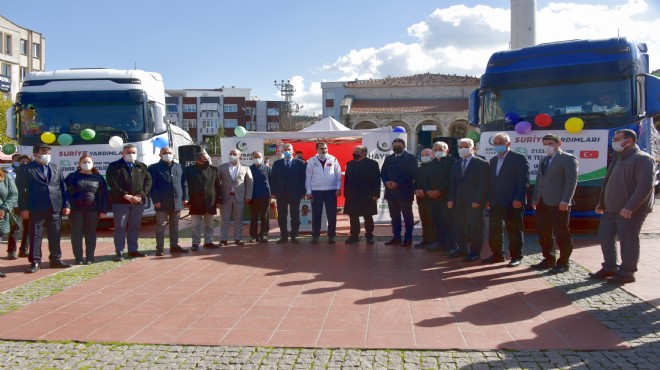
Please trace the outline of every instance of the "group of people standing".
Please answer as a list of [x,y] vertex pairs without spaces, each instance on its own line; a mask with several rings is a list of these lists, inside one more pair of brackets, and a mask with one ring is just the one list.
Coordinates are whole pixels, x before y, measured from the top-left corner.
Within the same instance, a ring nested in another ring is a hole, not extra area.
[[[523,220],[530,178],[530,168],[527,156],[510,150],[511,138],[503,132],[494,135],[492,142],[497,155],[487,161],[476,154],[473,140],[466,138],[458,140],[459,159],[450,156],[448,144],[440,141],[421,151],[421,165],[413,154],[406,152],[404,139],[395,139],[392,143],[393,154],[386,157],[382,167],[367,156],[368,148],[357,145],[343,175],[338,159],[329,153],[327,143],[316,142],[317,154],[305,162],[289,143],[282,146],[282,158],[267,166],[261,152],[252,152],[252,166],[240,164],[240,150],[231,149],[227,163],[213,167],[209,154],[202,150],[195,155],[195,164],[186,168],[174,161],[173,149],[165,147],[160,150],[160,161],[148,167],[137,159],[137,148],[130,143],[123,147],[122,158],[109,164],[105,179],[96,169],[92,158],[87,155],[80,158],[78,170],[64,178],[58,166],[51,163],[51,147],[43,143],[33,147],[34,162],[25,156],[14,156],[14,169],[8,176],[0,170],[0,233],[10,233],[8,253],[10,259],[27,256],[30,263],[29,274],[40,270],[43,229],[47,228],[50,268],[71,267],[61,260],[60,237],[61,216],[68,216],[71,221],[71,237],[76,265],[94,263],[97,222],[111,209],[113,213],[116,261],[123,261],[126,244],[129,257],[145,257],[138,249],[140,225],[147,198],[151,197],[156,213],[156,256],[164,256],[165,228],[169,225],[169,253],[183,253],[228,245],[230,223],[234,223],[233,244],[242,245],[242,218],[245,203],[250,207],[250,242],[268,243],[270,203],[275,200],[280,237],[276,243],[299,243],[300,205],[303,199],[310,200],[312,209],[312,245],[320,242],[322,212],[325,207],[327,223],[327,243],[336,244],[337,199],[341,194],[344,175],[345,213],[350,219],[350,234],[345,244],[360,243],[361,217],[364,221],[366,244],[374,244],[374,220],[382,182],[391,218],[392,238],[385,245],[412,246],[414,218],[412,204],[416,197],[423,231],[422,241],[414,246],[470,262],[480,260],[484,239],[485,209],[488,214],[488,241],[492,255],[480,261],[489,264],[505,262],[504,233],[506,229],[510,258],[509,267],[519,266],[523,258],[524,231]],[[607,172],[596,212],[602,214],[599,233],[604,259],[603,268],[590,277],[620,284],[633,282],[639,258],[639,232],[646,216],[653,208],[654,160],[636,145],[637,137],[634,131],[626,129],[615,132],[612,146],[615,152]],[[562,138],[548,133],[542,139],[546,156],[540,161],[531,198],[543,260],[530,267],[556,274],[568,271],[573,242],[569,226],[570,211],[578,180],[578,162],[575,156],[561,149]],[[180,212],[188,207],[192,222],[192,246],[190,250],[180,246],[178,237]],[[24,234],[18,254],[14,236],[18,222],[8,222],[16,207],[22,217]],[[222,214],[220,244],[213,244],[213,220],[219,208]],[[617,239],[620,245],[622,264],[617,264]]]

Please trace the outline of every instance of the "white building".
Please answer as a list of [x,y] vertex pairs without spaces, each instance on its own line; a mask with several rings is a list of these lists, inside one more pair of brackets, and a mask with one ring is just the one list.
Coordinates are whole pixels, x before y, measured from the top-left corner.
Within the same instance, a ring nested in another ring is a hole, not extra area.
[[27,73],[35,71],[43,71],[45,68],[45,39],[40,33],[18,26],[0,15],[0,92],[10,97],[13,102]]

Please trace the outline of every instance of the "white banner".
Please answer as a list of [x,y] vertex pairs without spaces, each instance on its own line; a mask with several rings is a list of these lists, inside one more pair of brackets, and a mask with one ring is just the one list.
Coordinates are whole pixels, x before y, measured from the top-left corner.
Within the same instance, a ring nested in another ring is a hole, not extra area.
[[[584,130],[575,134],[564,131],[533,130],[529,134],[523,135],[513,132],[506,132],[511,138],[511,150],[527,155],[530,165],[530,180],[534,184],[540,160],[546,156],[543,146],[542,139],[546,134],[553,133],[561,137],[563,143],[561,149],[576,156],[579,163],[579,171],[578,175],[579,181],[586,181],[604,178],[606,171],[608,152],[608,130]],[[485,132],[481,134],[479,154],[483,155],[489,160],[496,155],[493,145],[492,138],[498,132]]]
[[249,166],[253,164],[251,155],[253,151],[258,151],[263,153],[264,149],[264,140],[261,138],[247,138],[229,137],[229,138],[220,138],[221,154],[221,163],[226,163],[228,160],[229,152],[233,149],[238,149],[241,153],[239,160],[242,165]]

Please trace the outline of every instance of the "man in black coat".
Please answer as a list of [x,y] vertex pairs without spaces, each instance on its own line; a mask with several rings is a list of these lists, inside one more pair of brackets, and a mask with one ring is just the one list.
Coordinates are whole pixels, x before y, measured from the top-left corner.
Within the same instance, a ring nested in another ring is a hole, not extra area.
[[465,254],[464,262],[479,261],[483,244],[484,214],[484,209],[489,197],[489,165],[487,161],[474,154],[474,141],[469,138],[464,138],[458,141],[459,155],[463,158],[454,164],[448,201],[448,208],[454,210],[455,230],[457,245],[457,249],[453,256],[458,257]]
[[431,169],[430,181],[426,193],[430,200],[429,205],[435,232],[435,244],[426,249],[430,251],[440,251],[452,255],[455,251],[454,214],[447,206],[452,170],[455,162],[455,158],[449,154],[449,148],[448,144],[442,141],[437,141],[433,145],[434,160],[430,163]]
[[415,249],[433,248],[436,240],[436,235],[431,213],[431,201],[427,194],[433,175],[433,167],[435,167],[433,163],[433,151],[427,148],[423,148],[420,152],[420,157],[421,163],[418,169],[415,183],[416,187],[415,193],[419,216],[422,227],[422,241],[414,245]]
[[345,202],[344,213],[349,215],[350,225],[350,236],[344,243],[351,244],[359,242],[360,226],[360,217],[364,218],[365,235],[367,244],[374,244],[374,226],[373,215],[377,215],[377,201],[380,197],[381,186],[380,171],[378,162],[366,157],[368,151],[365,146],[355,146],[353,153],[353,160],[348,162],[346,166],[344,185]]
[[510,150],[511,140],[507,133],[502,132],[496,134],[493,138],[493,144],[498,154],[490,160],[490,201],[489,224],[489,243],[493,254],[482,261],[489,264],[504,262],[503,239],[503,223],[506,224],[511,260],[508,266],[513,267],[520,266],[522,259],[522,250],[524,241],[523,226],[524,208],[529,181],[529,164],[526,156]]
[[[413,217],[412,206],[415,188],[415,179],[417,174],[418,164],[416,156],[405,151],[405,141],[399,138],[392,141],[392,148],[394,153],[386,157],[381,170],[381,178],[385,187],[385,198],[388,202],[388,206],[391,219],[393,238],[384,244],[388,245],[394,245],[411,246],[414,223]],[[401,220],[402,214],[404,219],[405,227],[404,239],[401,238]]]
[[38,144],[33,147],[34,161],[20,167],[17,176],[16,183],[18,191],[18,202],[21,218],[29,221],[29,257],[30,267],[26,273],[34,273],[41,268],[42,251],[41,247],[44,227],[47,229],[48,239],[50,268],[66,268],[72,266],[61,260],[60,236],[61,220],[62,215],[67,216],[70,212],[70,207],[68,199],[68,194],[61,170],[57,165],[51,163],[51,147],[45,144]]
[[191,228],[192,234],[192,251],[198,251],[201,240],[201,226],[203,221],[204,227],[204,248],[217,248],[218,246],[213,244],[213,218],[222,202],[222,195],[220,178],[218,168],[211,165],[211,159],[205,150],[195,154],[195,165],[187,167],[184,172],[188,187],[189,194],[193,195],[189,198],[189,212],[191,216],[192,224]]
[[184,206],[188,204],[188,194],[187,183],[184,176],[182,165],[174,162],[174,153],[171,147],[163,147],[160,151],[161,160],[158,162],[149,166],[148,170],[152,178],[152,185],[150,194],[156,213],[156,256],[164,256],[164,241],[165,227],[169,222],[170,253],[188,253],[188,250],[178,245],[178,236],[180,213]]
[[269,180],[272,169],[264,164],[263,153],[256,151],[252,153],[253,164],[250,167],[253,180],[253,191],[251,199],[249,203],[251,216],[250,229],[250,235],[256,242],[264,243],[268,243],[267,235],[269,231],[269,212],[271,193]]
[[[132,144],[126,144],[122,151],[122,158],[109,164],[106,172],[106,176],[112,202],[114,230],[114,241],[116,252],[116,262],[124,260],[123,251],[126,243],[128,246],[128,256],[133,257],[146,257],[144,253],[138,251],[138,241],[141,222],[145,207],[146,197],[151,188],[152,180],[147,167],[144,163],[137,161],[137,147]],[[127,225],[129,231],[126,233]]]
[[[270,181],[272,196],[277,200],[278,222],[281,234],[278,244],[286,243],[290,235],[292,243],[299,243],[297,236],[300,225],[300,214],[299,210],[301,199],[305,196],[306,192],[305,184],[306,178],[306,165],[304,161],[293,157],[293,146],[290,144],[283,144],[283,151],[284,158],[277,160],[273,163]],[[290,214],[291,222],[291,228],[290,232],[288,231],[287,218]]]

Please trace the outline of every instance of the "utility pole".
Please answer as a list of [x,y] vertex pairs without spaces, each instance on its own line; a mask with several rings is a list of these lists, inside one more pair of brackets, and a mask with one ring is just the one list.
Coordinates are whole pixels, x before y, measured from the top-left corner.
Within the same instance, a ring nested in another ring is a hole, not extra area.
[[273,84],[279,89],[281,94],[284,98],[284,102],[280,103],[280,131],[295,131],[295,124],[293,124],[291,116],[299,111],[299,107],[298,104],[293,102],[292,99],[295,92],[295,87],[290,83],[290,79],[286,81],[282,80],[279,83],[276,79]]

